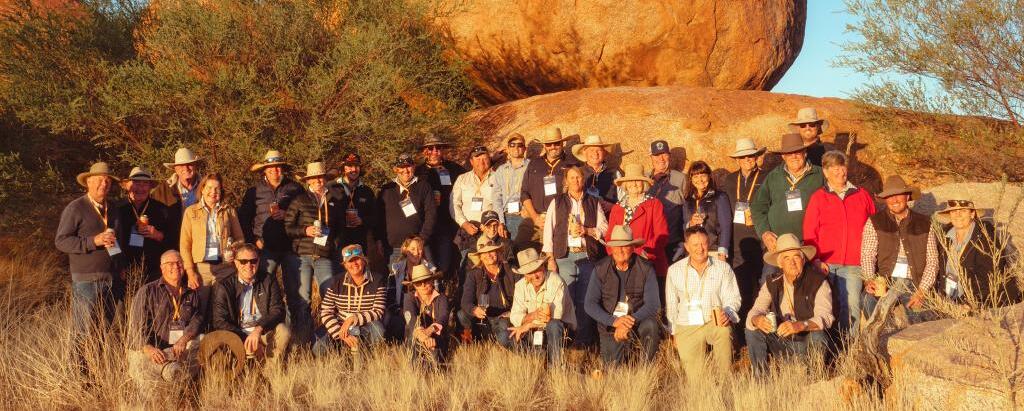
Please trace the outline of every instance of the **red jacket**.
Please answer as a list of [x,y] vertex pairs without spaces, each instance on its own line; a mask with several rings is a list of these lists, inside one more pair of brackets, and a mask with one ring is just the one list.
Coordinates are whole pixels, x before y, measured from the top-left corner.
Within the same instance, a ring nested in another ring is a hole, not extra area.
[[859,265],[863,230],[867,219],[877,211],[871,194],[863,188],[856,187],[849,190],[843,200],[826,185],[813,193],[809,200],[803,222],[804,244],[816,246],[817,252],[816,258],[829,264],[852,265]]
[[[658,276],[664,277],[667,273],[668,263],[665,250],[668,238],[668,228],[662,204],[657,198],[651,198],[638,206],[633,215],[633,219],[629,225],[635,238],[643,238],[646,242],[635,250],[638,255],[645,255],[653,265]],[[622,206],[615,204],[610,213],[608,221],[608,227],[605,237],[606,242],[610,240],[612,230],[615,226],[622,225],[625,211]]]

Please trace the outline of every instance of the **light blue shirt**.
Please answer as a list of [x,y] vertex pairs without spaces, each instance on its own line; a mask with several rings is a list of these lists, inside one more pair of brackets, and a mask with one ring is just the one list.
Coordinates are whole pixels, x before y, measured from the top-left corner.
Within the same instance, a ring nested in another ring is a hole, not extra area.
[[526,158],[519,167],[514,167],[509,160],[499,166],[492,174],[492,180],[494,184],[494,209],[499,212],[497,213],[504,223],[504,215],[507,211],[507,205],[511,202],[518,202],[521,195],[521,187],[528,164],[530,160]]
[[[219,231],[217,227],[216,212],[210,209],[204,204],[202,208],[208,212],[208,216],[206,224],[206,239],[204,261],[213,261],[223,257],[220,252],[219,235]],[[217,249],[218,253],[216,257],[210,255],[210,249]]]
[[240,323],[243,329],[248,328],[261,319],[262,315],[254,302],[254,288],[252,284],[243,282],[240,278],[238,280],[242,287],[242,292],[239,298],[240,318]]

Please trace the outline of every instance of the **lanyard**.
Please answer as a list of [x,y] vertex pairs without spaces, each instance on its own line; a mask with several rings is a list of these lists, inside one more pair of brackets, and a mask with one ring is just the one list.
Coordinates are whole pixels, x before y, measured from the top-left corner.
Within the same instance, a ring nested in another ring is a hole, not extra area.
[[172,319],[174,321],[179,321],[180,317],[181,297],[176,298],[174,294],[169,290],[165,288],[171,300],[173,308],[173,312]]
[[315,193],[311,192],[312,198],[317,204],[318,220],[323,221],[324,225],[329,223],[329,214],[328,205],[326,201],[326,195],[320,196]]
[[[203,202],[205,208],[207,208],[209,213],[213,215],[214,219],[214,235],[219,242],[220,238],[220,223],[218,220],[218,216],[216,211],[217,207],[209,207]],[[209,220],[209,214],[206,219]]]
[[106,201],[102,204],[103,212],[101,213],[98,206],[90,198],[90,203],[92,207],[99,217],[103,223],[105,229],[109,229],[108,220],[108,215],[109,207],[107,206]]
[[805,169],[804,171],[795,181],[790,177],[788,171],[786,174],[786,179],[787,181],[790,185],[790,190],[793,190],[800,181],[807,175],[809,170],[808,170],[805,165]]
[[[757,169],[753,177],[750,181],[750,188],[746,197],[746,202],[749,203],[751,199],[756,183],[757,178],[759,175],[760,169]],[[742,171],[739,171],[737,174],[736,199],[740,199],[740,194]]]
[[139,219],[141,215],[145,215],[147,210],[150,203],[150,199],[147,199],[145,203],[141,212],[141,213],[135,209],[135,207],[133,203],[131,207],[131,208],[137,220]]
[[[474,196],[479,197],[483,186],[485,182],[489,179],[490,175],[490,170],[488,170],[486,174],[480,179],[479,183],[476,183],[476,187]],[[475,177],[475,172],[474,175]]]
[[570,205],[570,214],[571,212],[572,202],[575,201],[579,203],[577,216],[578,216],[580,224],[583,225],[586,217],[586,211],[584,205],[584,199],[587,197],[585,191],[578,201],[569,196],[571,202]]
[[549,162],[546,158],[544,160],[547,165],[549,169],[547,176],[551,176],[554,174],[554,170],[562,160],[562,158],[560,158],[553,163]]
[[342,180],[340,184],[348,197],[348,208],[354,208],[354,196],[356,187],[350,190],[346,181]]

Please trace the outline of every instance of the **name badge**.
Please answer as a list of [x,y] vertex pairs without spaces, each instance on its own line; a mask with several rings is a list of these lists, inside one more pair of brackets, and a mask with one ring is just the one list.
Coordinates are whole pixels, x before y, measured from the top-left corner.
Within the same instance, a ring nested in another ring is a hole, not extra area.
[[532,345],[536,346],[540,346],[543,345],[544,336],[544,332],[540,330],[535,330],[532,334]]
[[749,204],[745,202],[737,202],[735,207],[733,219],[733,224],[747,224],[747,216],[749,212]]
[[180,326],[172,325],[169,331],[168,339],[168,343],[172,345],[177,343],[183,335],[183,330]]
[[313,243],[320,246],[326,246],[328,237],[330,232],[329,228],[325,226],[320,227],[321,235],[313,238]]
[[699,301],[694,300],[689,302],[687,309],[687,325],[696,326],[705,325],[704,317],[701,305]]
[[114,244],[111,246],[106,248],[109,256],[114,256],[120,254],[122,251],[119,245],[119,243],[115,238]]
[[130,235],[129,242],[129,247],[143,247],[145,238],[143,236],[133,229]]
[[219,248],[217,247],[208,247],[207,250],[206,256],[206,260],[215,260],[219,258]]
[[799,189],[794,189],[786,192],[786,198],[787,208],[789,212],[803,211],[803,207],[802,202],[801,193]]
[[545,176],[543,180],[544,188],[544,196],[552,196],[557,194],[557,181],[555,176]]
[[583,237],[569,236],[568,238],[568,242],[567,246],[571,248],[574,248],[583,247]]
[[945,281],[945,285],[944,289],[947,296],[952,299],[956,299],[960,297],[961,294],[958,283],[954,279],[946,277]]
[[484,199],[481,197],[473,197],[471,200],[470,206],[470,210],[480,212],[478,211],[483,211],[483,205]]
[[448,186],[452,185],[452,183],[450,175],[447,171],[443,170],[441,170],[440,172],[439,170],[439,175],[440,183],[444,186]]
[[520,204],[518,200],[517,200],[507,203],[506,208],[508,213],[519,213],[520,211]]
[[405,199],[400,202],[401,209],[403,212],[405,217],[411,217],[417,213],[416,207],[410,199]]
[[624,316],[628,314],[629,304],[623,301],[617,302],[617,304],[613,313],[613,317],[617,317],[616,318]]
[[909,266],[908,262],[907,257],[903,256],[897,257],[897,261],[892,273],[891,278],[909,278]]

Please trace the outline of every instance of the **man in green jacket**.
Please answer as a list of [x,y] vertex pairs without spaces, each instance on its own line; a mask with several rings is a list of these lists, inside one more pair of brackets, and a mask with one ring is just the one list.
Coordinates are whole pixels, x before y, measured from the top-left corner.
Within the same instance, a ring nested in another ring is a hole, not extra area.
[[[750,206],[755,229],[769,252],[775,252],[777,238],[783,234],[792,233],[802,241],[802,223],[806,207],[813,192],[823,186],[824,178],[821,168],[807,161],[807,149],[809,145],[803,142],[799,134],[791,133],[782,136],[780,148],[774,151],[782,156],[783,163],[768,173]],[[761,280],[762,284],[768,276],[778,271],[777,267],[765,265]]]

